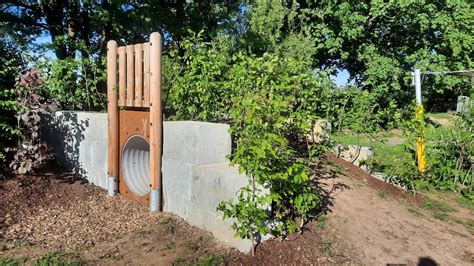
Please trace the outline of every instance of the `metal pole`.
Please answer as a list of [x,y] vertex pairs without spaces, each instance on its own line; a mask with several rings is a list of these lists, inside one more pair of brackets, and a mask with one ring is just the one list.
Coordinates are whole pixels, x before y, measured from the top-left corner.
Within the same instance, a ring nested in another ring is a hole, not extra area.
[[420,69],[415,69],[414,72],[415,79],[415,83],[416,101],[417,105],[421,105],[422,103],[421,86],[421,73]]
[[[422,175],[427,169],[425,152],[425,141],[423,129],[421,127],[419,135],[420,134],[417,138],[416,149],[417,153],[418,169]],[[416,105],[417,103],[415,117],[417,119],[423,119],[424,113],[424,109],[422,104],[421,83],[421,73],[420,69],[415,69],[414,72],[415,87],[416,99]]]

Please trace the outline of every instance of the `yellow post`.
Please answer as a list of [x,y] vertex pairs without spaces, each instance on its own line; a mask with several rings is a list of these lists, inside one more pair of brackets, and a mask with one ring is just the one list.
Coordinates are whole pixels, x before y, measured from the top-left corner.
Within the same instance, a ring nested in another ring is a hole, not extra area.
[[[417,136],[416,150],[417,156],[418,168],[420,173],[422,174],[427,171],[425,170],[427,169],[425,153],[425,146],[424,129],[421,129],[420,132],[419,136]],[[418,119],[423,119],[424,110],[423,105],[419,104],[416,109],[415,117],[418,121]]]

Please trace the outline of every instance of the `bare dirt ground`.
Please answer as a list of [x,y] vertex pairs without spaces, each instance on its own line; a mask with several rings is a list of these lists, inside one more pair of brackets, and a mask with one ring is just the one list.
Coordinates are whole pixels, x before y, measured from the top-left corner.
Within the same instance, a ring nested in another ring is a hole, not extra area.
[[432,262],[442,265],[474,265],[474,231],[458,221],[473,221],[474,213],[465,209],[451,210],[454,219],[449,219],[445,216],[435,216],[440,213],[432,213],[430,208],[424,208],[419,206],[431,206],[426,204],[428,199],[423,199],[419,196],[415,197],[404,194],[401,190],[385,185],[383,181],[375,180],[359,169],[335,157],[330,159],[344,168],[343,174],[334,179],[325,182],[327,187],[332,187],[332,182],[343,184],[343,189],[335,190],[333,194],[333,206],[328,216],[328,226],[349,245],[354,252],[360,255],[363,262],[367,264],[420,264]]
[[323,176],[321,184],[327,192],[325,196],[327,214],[307,224],[303,234],[291,235],[288,239],[267,241],[258,246],[255,256],[245,255],[218,242],[209,233],[189,225],[181,219],[168,214],[158,213],[149,213],[146,207],[118,196],[112,199],[107,197],[106,191],[68,176],[28,176],[7,180],[0,180],[0,263],[7,262],[6,258],[14,258],[21,263],[34,264],[38,259],[49,264],[59,261],[89,264],[124,265],[151,265],[228,264],[232,265],[341,264],[381,264],[398,263],[432,265],[428,263],[456,265],[474,265],[474,233],[472,228],[465,225],[474,222],[474,215],[471,210],[462,209],[436,213],[423,206],[436,206],[432,202],[428,205],[423,197],[410,195],[391,185],[371,177],[358,168],[329,154],[327,158],[341,169],[341,174]]

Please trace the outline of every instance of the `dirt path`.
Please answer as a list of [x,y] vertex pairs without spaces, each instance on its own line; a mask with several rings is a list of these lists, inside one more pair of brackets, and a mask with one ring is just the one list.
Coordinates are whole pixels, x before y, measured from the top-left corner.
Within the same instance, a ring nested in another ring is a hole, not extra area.
[[[332,180],[325,181],[327,188],[332,187],[333,182],[339,185],[340,189],[336,189],[332,194],[333,207],[328,215],[328,225],[347,243],[356,254],[360,254],[361,260],[367,264],[413,264],[433,262],[443,265],[474,265],[474,232],[464,225],[448,221],[443,221],[433,218],[430,212],[414,208],[410,208],[411,204],[402,203],[399,196],[393,196],[394,190],[387,190],[382,186],[375,188],[377,181],[369,180],[364,173],[345,163],[337,160],[337,163],[345,168],[344,174]],[[457,212],[456,215],[464,215],[467,220],[474,219],[472,212]]]

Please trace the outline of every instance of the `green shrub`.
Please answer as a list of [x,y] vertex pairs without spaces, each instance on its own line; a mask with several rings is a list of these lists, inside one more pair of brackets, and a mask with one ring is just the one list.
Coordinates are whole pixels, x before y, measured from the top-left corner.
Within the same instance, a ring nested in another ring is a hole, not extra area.
[[98,58],[91,57],[89,58],[68,58],[61,60],[57,59],[48,61],[37,66],[43,71],[43,79],[45,80],[44,89],[45,97],[59,101],[62,109],[67,110],[105,110],[106,95],[103,89],[102,91],[98,90],[100,86],[104,87],[106,79],[106,72]]
[[399,109],[395,101],[391,101],[385,106],[379,103],[379,98],[375,93],[362,90],[356,87],[350,87],[342,89],[335,88],[325,93],[324,102],[324,107],[328,109],[325,112],[327,117],[333,126],[333,131],[341,131],[344,129],[348,129],[354,132],[361,133],[371,133],[383,130],[391,129],[399,126],[401,119],[408,113]]
[[0,60],[0,175],[6,162],[5,152],[5,148],[12,145],[11,144],[18,132],[16,128],[15,112],[19,106],[15,100],[15,92],[14,87],[17,76],[23,67],[23,63],[19,49],[6,39],[1,38],[0,41],[0,56],[3,60]]
[[441,131],[438,138],[432,141],[428,146],[427,151],[428,165],[429,169],[426,181],[437,189],[454,191],[474,200],[473,182],[474,168],[474,135],[473,120],[469,111],[466,115],[457,118],[455,124],[450,131]]
[[[470,199],[474,199],[473,186],[474,139],[473,120],[468,112],[465,116],[457,117],[454,126],[444,126],[450,128],[437,128],[427,122],[426,116],[415,118],[411,120],[405,121],[404,134],[406,140],[403,145],[403,152],[395,157],[391,157],[391,162],[389,163],[371,158],[368,163],[372,170],[384,172],[390,182],[413,190],[420,189],[434,189],[442,191],[453,191],[462,195]],[[427,138],[425,144],[425,154],[428,168],[426,172],[422,174],[418,172],[418,166],[416,160],[416,146],[417,136],[423,136]],[[427,139],[428,130],[430,134]]]
[[[314,106],[305,104],[308,97],[315,101],[319,90],[329,82],[327,75],[317,75],[302,62],[293,58],[283,58],[271,53],[265,53],[261,56],[251,55],[244,52],[232,52],[224,46],[213,43],[203,43],[199,39],[184,41],[186,50],[181,61],[187,62],[171,91],[172,107],[176,113],[173,119],[194,119],[210,121],[225,121],[230,123],[233,142],[233,150],[230,163],[239,165],[239,170],[249,176],[249,185],[240,189],[236,201],[232,200],[220,203],[218,209],[224,213],[224,218],[236,218],[232,226],[240,237],[253,239],[271,231],[274,235],[281,236],[300,229],[319,205],[320,201],[318,193],[313,186],[313,161],[318,159],[325,145],[309,145],[302,137],[310,128],[317,115],[313,114]],[[268,225],[269,220],[274,220],[273,226]]]

